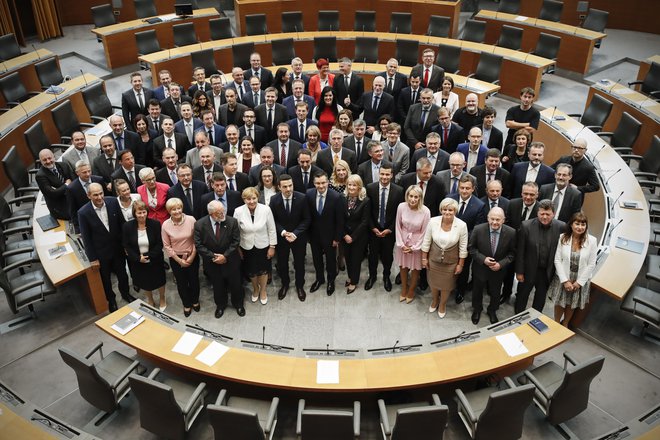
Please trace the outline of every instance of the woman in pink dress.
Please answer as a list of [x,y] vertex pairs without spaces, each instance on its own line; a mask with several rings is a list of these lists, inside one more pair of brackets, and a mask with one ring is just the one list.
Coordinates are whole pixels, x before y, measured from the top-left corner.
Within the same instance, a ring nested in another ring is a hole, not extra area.
[[[400,294],[400,302],[411,303],[414,299],[420,271],[422,267],[421,256],[421,247],[425,234],[426,228],[430,218],[430,210],[422,203],[423,195],[422,190],[417,186],[410,186],[405,193],[405,201],[398,205],[396,220],[396,235],[395,262],[400,268],[402,290]],[[410,280],[407,279],[410,273]]]

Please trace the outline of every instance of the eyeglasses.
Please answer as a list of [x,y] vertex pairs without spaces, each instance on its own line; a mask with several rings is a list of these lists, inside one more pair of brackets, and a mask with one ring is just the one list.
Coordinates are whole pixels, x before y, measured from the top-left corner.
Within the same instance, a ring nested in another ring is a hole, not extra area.
[[588,149],[586,147],[582,147],[573,145],[572,148],[572,149],[577,150],[584,150]]

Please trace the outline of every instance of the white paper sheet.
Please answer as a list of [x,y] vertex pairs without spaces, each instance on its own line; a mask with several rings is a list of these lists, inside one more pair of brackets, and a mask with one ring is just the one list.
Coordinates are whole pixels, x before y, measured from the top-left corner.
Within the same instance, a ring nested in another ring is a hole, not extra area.
[[210,367],[212,367],[230,348],[215,341],[212,341],[195,359],[199,361]]
[[61,243],[65,243],[67,241],[66,232],[62,231],[54,232],[55,231],[50,231],[43,234],[42,238],[40,241],[40,245],[52,245]]
[[186,355],[190,355],[202,339],[203,336],[201,335],[189,332],[184,332],[184,333],[176,344],[172,349],[172,351],[178,353]]
[[518,16],[514,19],[517,21],[525,21],[529,18],[525,16]]
[[68,254],[73,253],[73,249],[69,243],[64,244],[56,246],[48,250],[48,256],[49,260],[54,260]]
[[635,91],[627,87],[618,87],[613,90],[615,94],[624,95],[631,94],[635,93]]
[[317,363],[317,384],[339,384],[339,361],[331,360],[318,360]]
[[507,353],[511,357],[517,356],[528,352],[528,349],[524,346],[523,341],[519,339],[515,333],[509,333],[505,334],[496,336],[497,341],[498,341]]

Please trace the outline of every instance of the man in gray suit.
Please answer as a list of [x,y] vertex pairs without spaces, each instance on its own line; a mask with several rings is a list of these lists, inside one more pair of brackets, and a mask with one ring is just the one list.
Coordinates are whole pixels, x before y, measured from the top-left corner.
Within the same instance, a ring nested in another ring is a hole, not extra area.
[[398,123],[392,122],[387,127],[387,138],[382,144],[384,151],[384,157],[393,164],[394,179],[395,183],[399,183],[403,175],[406,174],[409,168],[410,160],[410,150],[405,144],[400,141],[401,127]]
[[199,155],[200,150],[205,147],[209,147],[213,152],[215,157],[214,162],[220,164],[224,151],[218,147],[211,145],[209,140],[208,135],[205,131],[197,131],[194,136],[195,148],[190,149],[186,154],[186,158],[185,162],[193,169],[197,168],[202,164]]
[[390,162],[383,159],[384,155],[384,149],[380,142],[371,140],[368,144],[367,147],[370,160],[359,165],[358,170],[358,174],[361,178],[364,186],[374,182],[377,182],[379,178],[379,172],[380,168],[383,164],[387,164],[391,167],[392,166]]
[[100,150],[96,148],[87,145],[85,134],[79,131],[75,131],[71,136],[72,144],[73,148],[68,148],[65,153],[61,156],[60,160],[66,163],[70,169],[75,170],[75,166],[78,161],[82,160],[90,164],[92,164],[96,158],[100,155]]
[[431,130],[436,121],[436,117],[439,107],[433,103],[433,90],[426,88],[421,91],[420,96],[421,102],[411,105],[404,124],[405,142],[411,149],[418,150],[425,147],[424,141],[426,136]]
[[462,176],[467,174],[464,170],[466,162],[463,153],[455,152],[449,156],[449,169],[441,171],[436,174],[447,190],[448,195],[458,192],[458,182]]
[[539,193],[540,198],[552,200],[556,213],[556,218],[561,221],[568,222],[573,214],[580,211],[582,203],[582,195],[579,190],[569,185],[572,175],[572,166],[568,164],[562,163],[556,166],[555,177],[555,183],[546,184],[541,186]]

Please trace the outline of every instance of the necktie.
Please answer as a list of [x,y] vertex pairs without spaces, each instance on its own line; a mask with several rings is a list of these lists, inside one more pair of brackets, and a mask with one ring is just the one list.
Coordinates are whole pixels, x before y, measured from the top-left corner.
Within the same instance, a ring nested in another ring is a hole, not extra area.
[[391,95],[391,93],[393,89],[393,81],[392,77],[389,77],[388,80],[387,90]]
[[522,220],[526,220],[528,215],[529,210],[527,206],[525,206],[522,215]]
[[233,191],[235,191],[234,178],[230,178],[229,181],[229,189]]
[[170,171],[170,178],[173,183],[174,184],[178,183],[178,179],[175,170],[171,170],[173,171]]
[[62,177],[58,170],[56,165],[54,165],[52,169],[54,174],[55,174],[58,179],[59,182],[62,183]]
[[380,97],[376,95],[374,95],[373,104],[373,110],[377,110]]
[[464,213],[465,209],[466,202],[462,201],[461,202],[460,208],[458,213],[458,217],[461,218]]
[[215,145],[213,137],[213,130],[209,129],[208,130],[208,134],[210,143],[214,145]]
[[339,160],[339,157],[337,153],[334,153],[333,158],[333,165],[337,163],[336,162]]
[[305,188],[309,187],[308,186],[309,181],[308,177],[308,173],[309,172],[305,171],[303,173],[303,183]]
[[116,137],[117,150],[121,152],[124,148],[123,141],[123,136],[120,136]]
[[496,251],[497,243],[497,232],[493,231],[492,231],[490,235],[490,240],[492,255],[494,256]]
[[381,191],[380,203],[379,216],[379,222],[381,229],[383,229],[385,225],[385,220],[386,198],[386,193],[387,189],[383,187]]
[[273,121],[272,108],[269,108],[268,111],[267,120],[267,124],[269,129],[272,129],[273,125]]
[[443,145],[446,149],[447,146],[448,140],[448,134],[449,130],[447,128],[443,128]]
[[424,181],[420,181],[419,184],[419,186],[423,193],[424,187]]
[[390,161],[393,161],[394,151],[394,147],[391,146],[389,149],[389,157]]
[[220,236],[220,222],[215,221],[215,236],[216,240],[219,240]]
[[131,188],[131,192],[134,192],[136,188],[135,187],[136,183],[134,175],[134,171],[129,171],[128,174],[128,178]]
[[286,168],[286,161],[287,157],[286,152],[286,144],[284,143],[281,144],[280,159],[280,165]]
[[300,123],[299,130],[299,137],[302,141],[303,140],[305,139],[305,135],[304,124],[302,123]]
[[430,73],[428,68],[425,69],[424,78],[424,86],[428,88],[429,78]]
[[488,173],[488,177],[487,181],[489,182],[493,180],[494,178],[494,173]]
[[452,186],[451,193],[455,193],[457,190],[457,185],[458,179],[455,177],[452,178],[453,183]]
[[218,200],[222,203],[226,211],[227,207],[226,194],[222,197],[217,199]]
[[137,93],[138,103],[140,108],[143,109],[145,108],[144,101],[142,98],[142,94],[141,93]]
[[156,119],[152,120],[152,121],[155,128],[155,131],[159,132],[158,131],[160,130],[159,125],[159,121]]
[[168,141],[168,148],[173,148],[172,142],[172,138],[169,138]]
[[290,201],[287,197],[287,199],[285,199],[285,209],[288,215],[290,212]]
[[491,209],[495,207],[496,206],[496,202],[495,201],[491,201],[490,206]]
[[189,122],[185,124],[185,130],[189,141],[192,146],[193,144],[193,138],[192,127],[192,123]]
[[319,215],[321,215],[323,210],[324,204],[324,196],[322,195],[320,195],[318,200],[318,204],[317,209]]
[[188,201],[191,211],[194,209],[193,204],[193,200],[191,188],[186,188],[185,191],[186,197]]
[[230,146],[230,152],[235,155],[237,155],[238,149],[238,144],[235,144]]
[[422,128],[424,127],[426,122],[428,111],[428,110],[423,108],[422,110],[421,119],[421,124]]
[[260,78],[259,70],[255,70],[254,72],[254,76],[257,76],[255,77]]
[[206,170],[206,182],[209,189],[212,189],[212,170]]
[[358,158],[358,161],[361,156],[361,140],[356,140],[356,148],[357,160]]
[[348,93],[349,86],[350,78],[351,77],[347,76],[345,78],[345,86],[347,90]]
[[555,193],[555,195],[553,199],[553,204],[555,209],[555,213],[558,209],[559,205],[561,201],[561,192],[560,190],[556,190]]
[[252,129],[250,128],[247,129],[247,134],[250,138],[254,140],[254,138],[252,134]]
[[415,90],[412,91],[411,104],[412,104],[416,103],[417,99],[416,100],[417,95],[417,91]]
[[177,115],[181,116],[180,115],[180,101],[177,100],[176,102],[175,100],[174,104],[176,109]]
[[256,93],[254,93],[254,103],[255,107],[259,105],[259,103],[260,93],[258,92]]
[[239,85],[239,99],[242,98],[242,97],[244,93],[243,85],[241,85],[243,84]]

